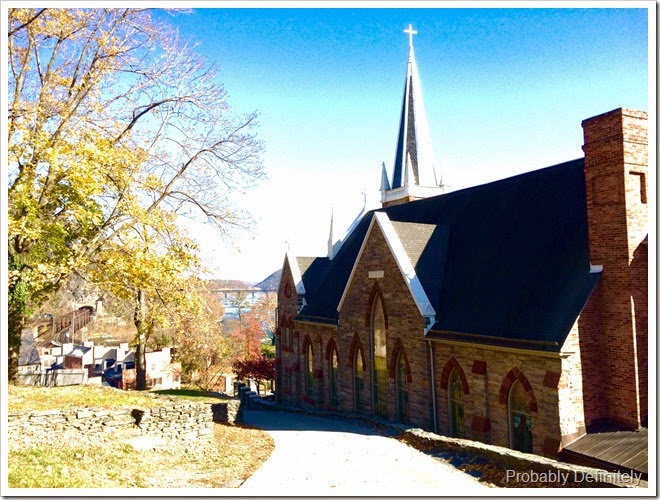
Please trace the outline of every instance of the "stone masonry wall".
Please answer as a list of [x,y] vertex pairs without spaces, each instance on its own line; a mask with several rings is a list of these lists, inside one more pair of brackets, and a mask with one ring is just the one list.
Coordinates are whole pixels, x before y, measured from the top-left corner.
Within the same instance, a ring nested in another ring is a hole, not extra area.
[[568,334],[561,351],[568,354],[561,357],[561,371],[557,373],[550,373],[543,383],[549,386],[556,387],[557,391],[559,411],[560,441],[550,441],[545,445],[557,451],[562,447],[574,441],[586,433],[586,427],[584,405],[584,386],[579,337],[579,317]]
[[[337,341],[340,360],[340,385],[341,409],[354,412],[353,375],[353,353],[358,342],[362,347],[365,361],[364,388],[362,399],[366,401],[366,412],[371,414],[371,354],[370,327],[372,307],[377,296],[381,298],[385,315],[386,349],[388,372],[388,420],[397,420],[396,382],[394,366],[399,354],[403,354],[406,364],[408,395],[408,418],[410,424],[432,429],[431,391],[429,365],[429,349],[424,336],[424,321],[379,226],[374,224],[353,275],[339,314],[339,332]],[[369,271],[383,271],[383,278],[369,278]]]
[[508,409],[508,390],[515,380],[523,381],[530,398],[532,421],[533,453],[554,456],[558,450],[557,444],[561,439],[561,434],[557,384],[549,381],[556,374],[561,374],[561,360],[557,354],[545,355],[510,349],[499,349],[436,341],[434,345],[434,353],[438,424],[438,434],[449,435],[449,408],[447,379],[452,369],[462,371],[464,379],[465,438],[510,448],[510,435]]
[[[327,356],[328,350],[336,340],[337,329],[332,325],[326,325],[296,322],[296,336],[299,340],[300,364],[299,376],[301,381],[301,399],[296,402],[321,408],[330,409],[331,405],[329,391],[330,384],[328,378],[331,374]],[[312,375],[311,379],[312,385],[311,396],[305,392],[307,367],[305,363],[307,344],[312,346]]]
[[240,408],[240,401],[236,399],[232,399],[222,403],[211,404],[211,407],[213,415],[213,421],[219,423],[232,424],[236,422]]
[[297,403],[301,398],[298,383],[300,377],[299,340],[298,336],[294,339],[294,318],[298,310],[298,298],[288,259],[285,258],[278,293],[278,326],[275,333],[276,354],[275,367],[275,382],[277,389],[276,393],[278,401],[293,404]]
[[213,413],[210,405],[191,402],[165,400],[161,406],[145,410],[126,408],[109,409],[85,407],[73,409],[59,410],[55,409],[8,415],[8,425],[10,430],[28,430],[33,433],[48,437],[59,431],[76,431],[84,434],[108,432],[112,433],[124,430],[139,431],[140,434],[157,436],[169,440],[185,440],[208,439],[213,435]]

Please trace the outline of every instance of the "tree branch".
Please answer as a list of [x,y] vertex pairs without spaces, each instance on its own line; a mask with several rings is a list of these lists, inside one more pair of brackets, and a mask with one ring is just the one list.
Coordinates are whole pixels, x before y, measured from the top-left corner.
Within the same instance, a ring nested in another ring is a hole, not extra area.
[[[8,32],[8,37],[12,37],[14,34],[30,25],[33,22],[43,14],[47,9],[45,8],[38,12],[31,18],[26,22],[19,26]],[[14,10],[16,9],[12,9],[10,10]]]

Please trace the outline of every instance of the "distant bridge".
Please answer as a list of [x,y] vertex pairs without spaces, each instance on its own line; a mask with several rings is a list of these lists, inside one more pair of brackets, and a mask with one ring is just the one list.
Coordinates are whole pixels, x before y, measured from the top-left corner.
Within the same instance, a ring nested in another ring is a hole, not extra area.
[[212,291],[210,292],[224,295],[224,298],[228,298],[232,296],[240,295],[242,293],[254,299],[255,295],[264,294],[274,294],[277,292],[273,290],[264,290],[257,288],[242,289],[234,288],[217,288],[209,290]]

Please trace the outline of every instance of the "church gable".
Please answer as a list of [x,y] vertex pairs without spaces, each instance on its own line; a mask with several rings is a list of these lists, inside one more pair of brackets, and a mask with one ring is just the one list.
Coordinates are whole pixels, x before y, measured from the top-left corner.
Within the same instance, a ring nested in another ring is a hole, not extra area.
[[292,258],[291,260],[288,253],[284,260],[278,288],[278,305],[280,312],[280,316],[284,315],[293,317],[297,311],[297,307],[298,295],[296,287],[296,282],[292,268]]
[[[381,243],[377,253],[389,252],[396,264],[396,268],[387,269],[388,273],[399,272],[421,316],[425,317],[425,324],[430,327],[435,321],[435,312],[416,272],[413,262],[417,263],[435,228],[434,225],[397,223],[396,229],[385,212],[376,212],[372,220],[354,264],[343,294],[337,309],[340,314],[348,290],[351,286],[357,272],[365,272],[361,265],[361,258],[369,245],[374,245],[372,236],[376,231],[381,235],[385,244]],[[385,272],[384,266],[385,258],[381,262],[376,262],[374,269],[368,268],[367,273],[369,279],[374,280],[384,278]],[[399,234],[406,236],[404,246]]]
[[[362,364],[365,368],[362,396],[356,396],[355,385],[349,384],[346,391],[346,403],[360,411],[372,412],[383,417],[428,427],[432,421],[428,401],[428,347],[424,337],[425,328],[428,324],[419,308],[425,311],[422,296],[410,282],[414,280],[414,268],[400,242],[398,247],[392,244],[392,238],[397,238],[391,225],[377,221],[386,214],[376,213],[357,256],[338,311],[338,324],[337,331],[340,354],[348,352],[349,369],[347,376],[355,373],[356,356],[358,352],[364,357]],[[410,391],[409,405],[401,406],[402,387]],[[364,407],[352,404],[355,400],[364,403]],[[402,272],[402,267],[409,272]]]
[[326,257],[316,257],[310,265],[303,270],[302,279],[305,285],[305,305],[300,312],[299,319],[336,324],[337,318],[337,307],[369,226],[374,212],[367,212],[342,243],[341,247],[332,260]]

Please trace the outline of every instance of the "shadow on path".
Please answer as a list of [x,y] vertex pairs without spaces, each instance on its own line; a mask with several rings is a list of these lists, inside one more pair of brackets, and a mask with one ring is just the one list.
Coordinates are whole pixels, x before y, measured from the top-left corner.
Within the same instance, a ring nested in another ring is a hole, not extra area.
[[277,411],[263,411],[247,410],[243,416],[243,423],[266,430],[274,439],[275,449],[270,457],[259,470],[242,485],[241,492],[247,494],[261,490],[270,496],[284,494],[288,496],[296,494],[315,495],[355,492],[363,494],[398,495],[410,496],[414,491],[430,495],[447,495],[459,490],[475,490],[475,495],[485,488],[477,480],[390,437],[399,434],[397,430],[347,418],[310,415]]
[[315,431],[351,433],[363,435],[384,436],[393,437],[398,435],[401,431],[394,428],[372,422],[365,419],[350,419],[345,417],[332,415],[324,416],[313,415],[297,412],[290,412],[283,410],[260,411],[256,410],[247,410],[243,416],[243,423],[257,427],[267,431]]

